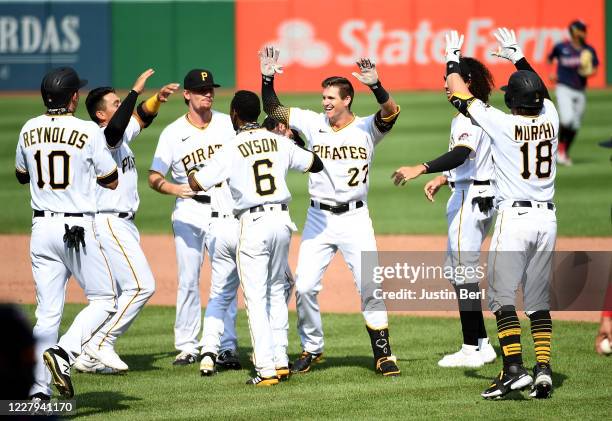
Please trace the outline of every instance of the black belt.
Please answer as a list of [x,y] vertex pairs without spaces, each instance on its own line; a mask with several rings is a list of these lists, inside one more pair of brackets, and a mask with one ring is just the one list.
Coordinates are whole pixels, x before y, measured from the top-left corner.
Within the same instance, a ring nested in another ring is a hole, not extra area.
[[204,204],[210,204],[211,202],[211,197],[207,195],[196,195],[191,198],[197,202]]
[[212,211],[211,213],[211,217],[214,218],[220,218],[218,217],[225,218],[234,218],[234,216],[233,215],[221,214],[220,213],[216,211]]
[[[268,205],[260,205],[252,207],[249,210],[250,213],[262,212],[268,210],[275,210],[276,206],[277,205],[271,204],[274,206],[270,206],[270,204]],[[282,212],[283,211],[287,211],[288,209],[288,205],[286,204],[280,204]]]
[[121,212],[119,213],[117,213],[116,216],[123,219],[134,219],[135,217],[135,213]]
[[[333,206],[322,203],[318,203],[318,208],[325,211],[328,211],[335,214],[341,214],[350,211],[350,203],[344,203]],[[355,201],[355,210],[364,206],[364,201]],[[311,200],[311,206],[316,207],[314,200]]]
[[[476,185],[490,185],[490,180],[482,180],[484,181],[478,180],[473,180],[471,183],[471,184]],[[450,184],[451,188],[454,188],[455,186],[455,182],[452,182],[452,181],[448,183]]]
[[[512,207],[533,207],[532,202],[530,201],[514,201],[512,205]],[[553,203],[547,202],[546,205],[547,209],[552,210],[556,209]]]
[[[56,212],[48,211],[49,213],[54,214],[61,215],[65,217],[83,217],[85,213],[68,213]],[[45,215],[45,211],[37,210],[33,210],[33,217],[44,217]]]

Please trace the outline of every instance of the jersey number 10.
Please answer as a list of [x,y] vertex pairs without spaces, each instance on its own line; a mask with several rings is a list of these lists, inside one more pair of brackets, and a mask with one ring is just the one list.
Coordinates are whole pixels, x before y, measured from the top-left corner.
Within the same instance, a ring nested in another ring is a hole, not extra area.
[[[49,152],[48,158],[49,184],[52,189],[65,189],[69,184],[69,178],[70,156],[66,151],[58,150]],[[37,186],[41,189],[44,187],[45,183],[42,172],[41,151],[39,150],[33,155],[36,162],[37,180]],[[62,176],[60,182],[56,181],[55,162],[61,159]]]
[[[550,140],[546,140],[538,143],[535,147],[535,175],[539,178],[546,178],[550,177],[552,170],[552,144]],[[525,179],[529,179],[531,175],[530,167],[529,150],[530,142],[524,142],[520,149],[522,156],[523,171],[521,172],[521,176]]]

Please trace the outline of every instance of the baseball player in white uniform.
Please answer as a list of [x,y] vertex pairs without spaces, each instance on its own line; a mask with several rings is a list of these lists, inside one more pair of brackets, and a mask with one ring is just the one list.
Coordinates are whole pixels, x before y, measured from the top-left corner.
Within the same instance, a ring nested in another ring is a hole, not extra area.
[[[198,335],[201,329],[202,313],[199,286],[200,272],[204,257],[205,246],[210,249],[211,237],[208,229],[212,218],[211,202],[216,193],[216,188],[206,193],[195,194],[187,183],[187,170],[210,159],[218,149],[236,135],[228,115],[213,110],[214,88],[220,86],[214,83],[212,72],[205,69],[192,69],[184,78],[184,98],[189,111],[162,130],[149,173],[149,185],[158,192],[177,196],[172,218],[178,268],[177,310],[175,325],[175,348],[180,351],[172,364],[183,365],[196,363],[199,352]],[[221,343],[222,354],[226,359],[217,358],[217,364],[226,365],[230,368],[241,368],[236,354],[237,342],[235,327],[237,305],[235,299],[224,320],[224,331]],[[170,169],[173,182],[164,179]],[[231,273],[232,268],[228,266],[226,273]],[[233,235],[220,230],[224,234]]]
[[[74,395],[70,371],[75,359],[92,336],[115,312],[116,298],[115,285],[101,250],[94,224],[96,208],[96,183],[111,190],[118,186],[117,167],[105,145],[104,139],[97,125],[72,116],[78,105],[80,88],[86,84],[71,67],[52,69],[41,82],[41,93],[48,113],[29,120],[22,128],[16,150],[16,175],[21,184],[29,183],[33,213],[30,253],[37,297],[36,322],[35,328],[37,364],[34,383],[31,390],[32,398],[48,400],[51,393],[49,386],[51,378],[60,393],[69,398]],[[84,290],[89,303],[78,315],[56,345],[64,305],[66,284],[72,274]],[[42,366],[41,357],[51,373],[51,377]]]
[[[454,268],[473,267],[474,271],[465,273],[477,273],[475,269],[479,266],[481,246],[493,220],[493,206],[494,192],[491,180],[493,175],[493,163],[489,136],[480,128],[475,125],[465,116],[459,113],[451,121],[449,152],[429,162],[415,166],[398,168],[393,175],[395,185],[404,185],[407,181],[423,174],[447,171],[447,175],[438,176],[427,183],[424,190],[427,197],[431,202],[442,185],[448,184],[453,192],[447,204],[448,237],[447,244],[447,260],[445,264]],[[463,345],[459,351],[444,356],[437,364],[443,367],[462,367],[475,368],[494,361],[497,356],[487,336],[481,305],[479,279],[475,276],[471,277],[461,276],[450,279],[457,293],[463,337]],[[475,97],[487,104],[493,85],[493,79],[489,71],[481,62],[469,57],[462,57],[459,64],[461,77],[469,86]],[[446,94],[450,99],[450,93],[445,83]]]
[[[372,90],[381,108],[377,113],[364,118],[353,115],[350,108],[354,95],[353,85],[346,78],[334,76],[323,81],[322,105],[323,113],[282,106],[274,92],[273,83],[274,74],[283,72],[278,63],[279,50],[267,46],[260,54],[264,110],[269,115],[303,134],[308,146],[324,162],[325,170],[309,176],[309,190],[311,201],[302,237],[296,273],[296,290],[299,333],[304,353],[293,363],[292,372],[308,372],[313,362],[321,361],[324,346],[322,325],[317,297],[321,287],[322,276],[334,254],[340,250],[352,273],[358,292],[362,295],[364,280],[361,273],[361,252],[377,250],[376,243],[367,205],[368,175],[375,147],[392,127],[399,114],[400,108],[380,83],[374,64],[364,58],[357,63],[361,73],[352,74]],[[386,310],[368,310],[368,308],[384,308],[384,303],[373,298],[364,299],[364,315],[373,350],[375,371],[387,376],[399,375],[400,371],[391,351]]]
[[[488,292],[489,305],[496,317],[504,368],[481,395],[487,399],[499,399],[513,390],[521,390],[533,384],[530,395],[535,398],[549,398],[552,391],[552,371],[550,367],[552,326],[549,293],[552,257],[556,238],[556,218],[553,200],[556,170],[555,159],[558,141],[559,117],[543,82],[526,61],[513,33],[501,28],[496,34],[500,46],[497,54],[512,61],[519,70],[512,74],[505,89],[505,102],[512,114],[507,114],[475,98],[458,73],[458,65],[463,36],[454,31],[447,35],[447,82],[451,95],[450,102],[463,114],[468,116],[491,137],[495,168],[497,217],[489,255]],[[525,311],[530,319],[536,357],[533,378],[523,366],[520,324],[515,310],[516,291],[522,286]]]
[[144,89],[146,81],[154,72],[151,68],[140,75],[122,103],[112,87],[101,87],[91,90],[85,102],[91,119],[99,125],[119,170],[119,187],[113,191],[99,187],[96,193],[97,201],[96,228],[104,253],[120,291],[116,313],[96,334],[84,348],[84,353],[80,355],[75,364],[77,371],[106,374],[129,370],[128,366],[117,354],[114,349],[117,338],[125,333],[144,305],[155,291],[155,281],[145,256],[140,245],[140,238],[134,219],[139,203],[137,187],[137,174],[134,155],[129,145],[138,135],[143,128],[148,127],[156,116],[162,102],[166,102],[169,96],[178,89],[178,84],[170,84],[165,86],[157,93],[146,101],[140,103],[134,113],[137,97]]
[[288,374],[287,338],[287,322],[284,329],[273,329],[276,317],[287,321],[288,314],[285,292],[287,259],[291,234],[294,227],[288,212],[288,203],[291,198],[285,180],[287,169],[316,172],[324,169],[321,160],[313,153],[297,146],[288,138],[271,133],[257,124],[257,119],[260,113],[260,102],[256,94],[249,91],[238,91],[232,100],[230,113],[234,127],[239,131],[235,140],[226,146],[199,171],[193,172],[188,179],[193,190],[207,190],[223,180],[228,182],[235,204],[235,213],[240,221],[240,238],[237,251],[238,271],[245,299],[253,348],[253,357],[256,373],[246,384],[258,386],[270,386],[278,383],[280,374],[277,368]]

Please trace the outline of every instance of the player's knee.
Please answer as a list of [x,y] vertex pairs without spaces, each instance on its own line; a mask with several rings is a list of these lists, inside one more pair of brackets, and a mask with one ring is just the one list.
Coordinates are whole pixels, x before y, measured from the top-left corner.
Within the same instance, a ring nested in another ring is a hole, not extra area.
[[110,314],[112,314],[116,312],[117,308],[117,303],[115,299],[113,298],[108,298],[104,299],[101,299],[91,300],[89,304],[91,306],[97,307],[98,308]]

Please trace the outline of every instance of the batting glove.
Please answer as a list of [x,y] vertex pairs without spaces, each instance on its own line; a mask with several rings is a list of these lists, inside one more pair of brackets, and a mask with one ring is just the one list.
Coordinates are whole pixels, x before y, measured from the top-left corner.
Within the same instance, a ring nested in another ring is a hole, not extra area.
[[461,55],[461,48],[464,41],[464,35],[459,36],[458,32],[453,30],[445,35],[446,46],[445,51],[445,56],[446,62],[454,62],[458,63]]
[[506,28],[498,28],[498,30],[493,34],[499,43],[498,50],[491,52],[491,55],[509,60],[514,64],[525,56],[518,44],[514,30],[510,30]]
[[352,75],[356,78],[362,83],[368,86],[376,85],[380,81],[377,73],[375,64],[369,58],[363,58],[356,62],[356,63],[361,73],[353,72],[352,71]]
[[274,77],[275,73],[283,73],[283,68],[278,62],[280,51],[272,46],[266,46],[263,50],[258,53],[260,61],[260,66],[262,75],[272,78]]

